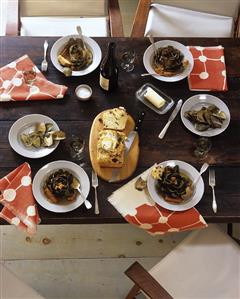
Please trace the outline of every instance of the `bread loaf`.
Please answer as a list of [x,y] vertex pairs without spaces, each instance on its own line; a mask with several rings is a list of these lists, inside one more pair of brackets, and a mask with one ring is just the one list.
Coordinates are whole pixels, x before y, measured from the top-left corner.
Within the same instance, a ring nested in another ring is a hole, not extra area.
[[126,124],[128,115],[127,114],[125,108],[121,107],[117,108],[114,108],[103,112],[103,117],[102,115],[104,129],[108,129],[121,131],[125,129]]
[[103,130],[99,132],[99,136],[97,144],[97,160],[101,168],[102,167],[106,167],[119,168],[123,166],[124,158],[125,144],[124,142],[126,138],[125,134],[121,132],[113,130]]

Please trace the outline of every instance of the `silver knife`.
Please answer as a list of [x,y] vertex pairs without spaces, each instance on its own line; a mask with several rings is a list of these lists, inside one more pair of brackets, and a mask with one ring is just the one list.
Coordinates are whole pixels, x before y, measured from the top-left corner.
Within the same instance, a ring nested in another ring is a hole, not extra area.
[[183,100],[182,102],[181,98],[177,103],[177,104],[174,109],[169,118],[167,123],[162,130],[159,135],[158,138],[163,139],[167,130],[171,123],[175,118],[179,111],[182,105]]
[[[145,115],[145,112],[141,112],[138,119],[134,130],[129,133],[125,142],[125,150],[124,155],[124,159],[125,161],[131,148],[133,143],[136,136],[139,132],[141,128],[141,125]],[[121,169],[122,168],[114,168],[112,171],[111,177],[109,181],[110,182],[116,182],[120,173]]]

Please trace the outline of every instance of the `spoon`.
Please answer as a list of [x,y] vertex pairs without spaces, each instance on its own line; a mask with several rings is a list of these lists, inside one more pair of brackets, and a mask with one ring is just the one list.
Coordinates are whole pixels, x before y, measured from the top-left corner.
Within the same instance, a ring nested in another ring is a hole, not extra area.
[[80,186],[81,186],[79,181],[78,180],[74,178],[73,181],[73,185],[72,185],[74,189],[75,189],[79,192],[81,197],[83,198],[84,202],[85,205],[87,209],[89,209],[93,206],[92,205],[86,198],[83,194],[81,188],[80,190]]
[[143,77],[147,76],[158,75],[159,77],[159,74],[155,73],[142,73],[141,76]]
[[151,43],[153,47],[155,55],[156,53],[157,55],[157,50],[154,40],[153,36],[150,34],[148,36],[149,40]]
[[78,25],[76,28],[77,31],[79,35],[81,40],[82,40],[84,48],[84,50],[86,50],[86,46],[83,38],[81,26]]
[[196,185],[200,178],[203,173],[208,169],[209,165],[208,163],[204,163],[201,168],[198,176],[194,181],[192,185],[194,185],[192,186]]

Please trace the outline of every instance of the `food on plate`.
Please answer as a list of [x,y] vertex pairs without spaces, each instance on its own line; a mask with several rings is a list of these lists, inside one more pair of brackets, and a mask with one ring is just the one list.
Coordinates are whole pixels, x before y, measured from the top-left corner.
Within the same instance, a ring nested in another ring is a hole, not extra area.
[[[58,62],[64,67],[69,68],[73,71],[78,71],[86,69],[92,62],[93,60],[93,53],[83,41],[83,40],[79,38],[73,39],[75,38],[70,38],[68,42],[66,43],[61,51],[58,55]],[[65,70],[66,76],[70,76],[69,73],[69,69]]]
[[106,167],[119,168],[123,166],[124,158],[125,144],[124,142],[126,138],[126,135],[122,132],[114,130],[109,130],[105,129],[100,131],[98,136],[97,147],[97,162],[99,163],[100,167]]
[[157,108],[160,109],[166,102],[164,98],[163,98],[150,87],[147,87],[146,92],[145,90],[144,96],[147,100]]
[[55,141],[62,140],[66,138],[66,136],[64,132],[59,130],[54,130],[54,128],[53,124],[49,123],[45,123],[41,122],[43,123],[37,123],[34,130],[29,133],[23,133],[20,135],[20,139],[23,144],[27,147],[41,148],[42,147],[49,147],[53,145]]
[[164,167],[159,165],[155,167],[151,170],[151,175],[157,182],[156,187],[158,191],[165,201],[178,204],[183,202],[186,200],[190,199],[193,193],[193,189],[192,182],[188,175],[180,171],[179,166],[177,165],[173,167],[169,166]]
[[209,129],[210,128],[221,128],[223,124],[223,123],[226,119],[226,116],[224,112],[220,110],[217,106],[213,105],[211,105],[207,107],[203,106],[201,109],[197,110],[190,110],[185,112],[184,115],[189,121],[193,123],[196,130],[201,131],[205,131]]
[[154,54],[153,59],[152,66],[155,72],[162,76],[170,77],[176,75],[180,73],[182,73],[189,63],[189,61],[185,59],[184,60],[184,55],[177,49],[172,46],[165,46],[167,47],[162,47],[158,48]]
[[50,175],[45,182],[44,187],[43,185],[43,190],[47,198],[51,203],[55,203],[55,204],[59,203],[63,200],[66,200],[71,202],[75,200],[77,196],[78,192],[77,191],[74,187],[74,180],[77,180],[76,179],[73,174],[66,170],[60,169]]
[[103,125],[104,129],[109,129],[123,131],[125,128],[127,121],[128,116],[126,111],[124,107],[117,107],[119,108],[115,108],[104,111],[102,115]]

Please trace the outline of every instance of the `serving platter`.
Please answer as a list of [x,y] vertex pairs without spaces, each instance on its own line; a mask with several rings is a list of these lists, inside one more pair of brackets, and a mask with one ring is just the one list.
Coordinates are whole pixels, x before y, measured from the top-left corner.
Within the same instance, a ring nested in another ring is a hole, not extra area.
[[46,179],[54,172],[60,169],[67,170],[71,172],[78,180],[80,182],[83,195],[87,198],[90,188],[90,182],[88,176],[82,167],[72,162],[63,160],[58,160],[60,161],[55,161],[47,164],[40,169],[36,174],[33,180],[32,188],[33,190],[33,194],[37,202],[44,208],[52,212],[59,213],[63,213],[68,212],[74,210],[83,204],[84,200],[79,194],[75,200],[71,202],[65,202],[57,204],[51,203],[47,198],[44,193],[43,189]]
[[[227,106],[223,101],[216,97],[208,94],[199,94],[191,97],[187,100],[186,100],[182,106],[181,111],[181,118],[183,123],[186,128],[195,134],[201,136],[208,137],[212,137],[220,134],[226,130],[230,122],[230,112]],[[203,106],[207,107],[211,105],[216,105],[220,110],[224,112],[226,116],[226,120],[224,120],[224,121],[221,128],[209,128],[208,130],[204,131],[199,131],[195,129],[194,124],[189,121],[184,115],[185,112],[191,110],[200,110]]]
[[[96,69],[100,63],[102,58],[102,53],[100,48],[97,42],[93,39],[89,37],[83,36],[83,37],[85,43],[92,52],[93,56],[93,60],[91,64],[85,69],[78,71],[72,71],[72,76],[82,76],[90,73]],[[56,41],[53,45],[51,49],[50,56],[52,62],[56,69],[63,73],[64,68],[58,61],[58,55],[64,47],[71,37],[72,38],[80,38],[80,36],[78,35],[69,35],[61,38]]]
[[169,40],[163,40],[154,43],[157,49],[161,47],[173,46],[173,47],[177,49],[184,55],[184,59],[187,59],[189,63],[188,64],[184,70],[184,71],[180,73],[170,77],[162,76],[157,74],[154,70],[152,66],[152,64],[154,53],[154,47],[155,46],[151,45],[145,50],[143,57],[143,62],[144,66],[148,73],[152,74],[152,76],[158,80],[166,82],[174,82],[179,81],[185,78],[191,73],[194,63],[193,57],[191,53],[187,47],[180,43],[175,41]]
[[[182,203],[178,204],[174,204],[166,201],[157,190],[156,186],[157,182],[153,177],[152,177],[150,173],[147,180],[147,187],[150,195],[152,199],[162,207],[173,211],[182,211],[187,210],[195,206],[201,199],[203,195],[204,191],[204,183],[202,178],[201,176],[197,183],[193,192],[193,196],[188,200],[187,200]],[[179,166],[180,171],[181,171],[187,174],[190,179],[194,182],[199,175],[199,172],[191,165],[183,161],[175,160],[170,160],[159,163],[158,165],[160,165],[164,167],[169,166],[173,167],[177,165]]]
[[[114,168],[104,167],[100,167],[97,161],[97,143],[99,131],[103,129],[102,119],[102,115],[103,111],[95,117],[91,128],[89,140],[89,150],[90,158],[92,165],[93,169],[94,169],[98,176],[104,180],[109,181],[112,176],[112,172]],[[139,155],[139,138],[137,133],[130,150],[127,156],[124,160],[124,164],[122,168],[119,168],[120,172],[118,176],[117,182],[124,180],[131,176],[135,170],[137,166]],[[135,126],[135,121],[129,114],[126,125],[123,131],[127,137],[130,131],[134,130]]]
[[8,137],[10,145],[14,151],[23,156],[29,158],[35,158],[33,159],[44,157],[48,155],[54,151],[57,147],[60,141],[54,141],[53,145],[49,147],[43,147],[39,148],[29,147],[24,146],[19,136],[24,133],[27,134],[33,132],[35,127],[37,123],[52,123],[55,131],[59,130],[57,123],[49,117],[44,115],[38,114],[30,114],[21,118],[14,122],[9,131]]

